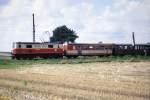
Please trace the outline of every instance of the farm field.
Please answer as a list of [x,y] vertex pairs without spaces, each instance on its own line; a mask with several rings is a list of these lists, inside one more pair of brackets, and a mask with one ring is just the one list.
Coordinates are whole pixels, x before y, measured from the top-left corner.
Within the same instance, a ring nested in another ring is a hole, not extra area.
[[[12,68],[6,69],[0,68],[0,100],[150,100],[150,61],[142,61],[140,62],[97,62],[89,63],[67,64],[60,64],[62,63],[54,64],[42,63],[26,64],[18,65],[22,67],[10,69]],[[12,66],[9,64],[6,66]]]

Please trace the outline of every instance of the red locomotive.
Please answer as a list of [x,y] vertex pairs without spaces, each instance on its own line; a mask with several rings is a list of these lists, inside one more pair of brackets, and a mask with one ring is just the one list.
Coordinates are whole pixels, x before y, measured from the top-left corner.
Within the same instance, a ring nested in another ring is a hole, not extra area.
[[12,57],[14,59],[31,59],[39,57],[42,58],[50,58],[55,57],[53,58],[63,57],[63,51],[62,46],[64,45],[60,44],[45,43],[33,42],[17,42],[13,44]]

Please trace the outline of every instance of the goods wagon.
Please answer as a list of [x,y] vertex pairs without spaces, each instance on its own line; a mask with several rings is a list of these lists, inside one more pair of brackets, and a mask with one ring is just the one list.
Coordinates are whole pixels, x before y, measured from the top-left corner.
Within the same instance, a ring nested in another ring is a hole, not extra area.
[[134,55],[146,55],[144,56],[149,55],[150,55],[150,44],[136,44],[134,47]]
[[132,45],[133,44],[115,44],[113,47],[113,55],[123,55],[121,56],[126,55],[132,55],[134,53],[134,49]]
[[144,56],[150,55],[150,44],[136,44],[135,46],[131,44],[115,44],[113,48],[113,55],[146,55]]

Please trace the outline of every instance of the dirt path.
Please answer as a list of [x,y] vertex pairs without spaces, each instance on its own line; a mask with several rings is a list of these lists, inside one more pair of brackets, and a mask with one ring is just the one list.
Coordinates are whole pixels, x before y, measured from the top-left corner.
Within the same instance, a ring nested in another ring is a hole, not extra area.
[[9,100],[101,100],[139,100],[150,100],[150,62],[125,62],[121,63],[117,62],[107,62],[107,63],[73,64],[56,64],[48,65],[43,64],[39,65],[40,64],[31,65],[30,67],[17,69],[0,69],[0,99]]

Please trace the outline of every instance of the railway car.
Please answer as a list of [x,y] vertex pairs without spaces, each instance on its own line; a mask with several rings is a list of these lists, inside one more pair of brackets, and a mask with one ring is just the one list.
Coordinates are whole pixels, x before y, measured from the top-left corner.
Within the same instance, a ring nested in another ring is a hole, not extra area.
[[150,44],[136,44],[135,46],[131,44],[115,44],[113,48],[113,55],[116,55],[114,56],[119,55],[146,55],[144,56],[150,55]]
[[72,43],[68,44],[65,44],[64,47],[64,55],[68,57],[75,57],[73,58],[80,56],[105,56],[112,55],[113,45],[115,44],[106,44],[100,43],[96,44],[82,43]]
[[118,55],[122,56],[127,55],[133,55],[134,51],[133,45],[131,44],[115,44],[113,47],[113,55]]
[[42,58],[48,58],[55,57],[53,58],[63,57],[63,47],[62,49],[63,45],[61,44],[51,43],[47,43],[31,42],[15,42],[14,44],[13,42],[12,57],[14,59],[31,59],[39,57]]
[[134,47],[134,55],[146,55],[144,56],[150,55],[150,44],[136,44]]

